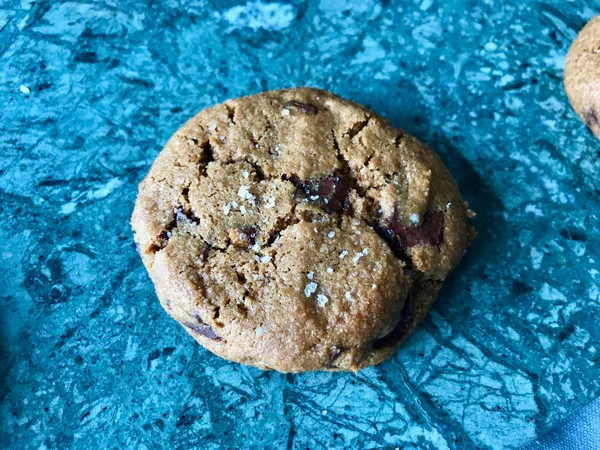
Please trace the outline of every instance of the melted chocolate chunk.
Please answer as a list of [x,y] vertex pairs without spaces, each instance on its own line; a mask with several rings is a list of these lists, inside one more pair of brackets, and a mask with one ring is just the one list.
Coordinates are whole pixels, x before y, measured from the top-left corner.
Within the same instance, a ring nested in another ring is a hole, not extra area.
[[193,323],[185,323],[184,325],[191,330],[194,334],[199,334],[209,339],[217,341],[222,341],[223,339],[216,334],[211,326],[202,321],[201,317],[195,316],[198,323],[197,324]]
[[443,241],[443,234],[445,219],[444,213],[440,211],[435,211],[426,213],[422,225],[411,227],[405,227],[400,224],[396,212],[388,222],[387,226],[381,225],[375,226],[375,230],[387,241],[394,252],[403,254],[407,249],[417,245],[424,245],[439,246]]
[[294,109],[309,115],[315,115],[319,112],[317,108],[313,105],[308,103],[304,103],[294,100],[290,100],[285,104],[285,108]]
[[348,195],[350,191],[350,185],[346,179],[336,176],[330,176],[325,178],[309,180],[303,183],[300,183],[299,187],[309,200],[317,203],[325,210],[330,213],[338,213],[343,212],[347,214],[351,212],[351,206],[348,200]]
[[208,260],[209,256],[209,249],[205,247],[202,247],[200,251],[200,259],[202,262],[206,262]]
[[404,338],[409,330],[410,326],[413,321],[413,316],[412,305],[414,300],[412,290],[408,295],[400,314],[400,320],[391,332],[384,336],[375,340],[372,343],[374,351],[375,350],[394,345]]
[[248,248],[254,245],[256,240],[256,236],[257,230],[252,227],[242,227],[244,228],[231,229],[229,233],[231,241],[235,246],[244,248]]

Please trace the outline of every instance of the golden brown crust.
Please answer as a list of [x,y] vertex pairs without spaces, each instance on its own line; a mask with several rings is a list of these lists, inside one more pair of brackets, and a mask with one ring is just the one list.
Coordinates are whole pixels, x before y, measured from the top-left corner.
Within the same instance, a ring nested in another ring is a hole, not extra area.
[[264,93],[226,102],[198,113],[172,137],[141,184],[132,220],[135,238],[162,305],[198,342],[219,356],[242,363],[287,372],[314,370],[356,370],[385,360],[415,328],[433,302],[441,283],[460,260],[473,232],[466,220],[469,213],[451,176],[433,151],[368,110],[319,89],[299,88]]
[[600,140],[600,15],[594,18],[582,29],[573,43],[568,53],[565,64],[564,76],[565,88],[573,109]]

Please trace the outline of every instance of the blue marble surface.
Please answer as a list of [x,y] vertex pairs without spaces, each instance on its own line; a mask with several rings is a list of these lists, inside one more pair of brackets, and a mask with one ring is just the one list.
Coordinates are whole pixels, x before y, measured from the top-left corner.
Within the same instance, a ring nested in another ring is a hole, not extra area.
[[[76,448],[294,448],[511,449],[520,447],[600,394],[600,190],[600,145],[570,110],[562,85],[562,67],[569,44],[586,21],[600,11],[600,0],[449,0],[291,2],[171,0],[160,1],[102,0],[91,2],[7,0],[0,2],[0,448]],[[390,361],[358,373],[281,375],[225,362],[202,349],[162,311],[132,242],[129,220],[139,182],[170,135],[196,111],[231,97],[297,85],[318,86],[365,104],[424,141],[441,154],[478,216],[475,222],[480,234],[424,323]]]

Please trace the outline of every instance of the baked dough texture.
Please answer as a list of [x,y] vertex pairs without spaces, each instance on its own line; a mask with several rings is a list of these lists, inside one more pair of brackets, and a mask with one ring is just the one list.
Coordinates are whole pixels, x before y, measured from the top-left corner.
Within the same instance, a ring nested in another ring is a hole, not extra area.
[[204,347],[223,358],[262,368],[284,372],[356,370],[379,363],[389,357],[424,318],[449,272],[457,265],[475,232],[466,220],[472,215],[439,157],[423,144],[364,107],[342,99],[326,91],[310,88],[296,88],[268,92],[229,101],[200,112],[173,135],[140,185],[132,220],[136,244],[164,309]]
[[592,131],[596,137],[600,139],[600,14],[588,22],[580,32],[570,48],[565,62],[564,77],[565,88],[572,107],[578,115]]

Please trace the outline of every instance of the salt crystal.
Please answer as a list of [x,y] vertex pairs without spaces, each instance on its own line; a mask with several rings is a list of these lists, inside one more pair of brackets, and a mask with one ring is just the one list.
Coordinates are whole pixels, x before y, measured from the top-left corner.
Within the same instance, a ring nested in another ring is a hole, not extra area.
[[261,257],[260,260],[262,263],[266,263],[270,262],[272,258],[268,255],[265,255]]
[[345,297],[348,301],[353,302],[354,300],[354,299],[349,291],[347,292],[345,292]]
[[311,282],[307,284],[304,289],[304,293],[306,297],[309,297],[317,290],[318,286],[316,283],[312,282]]
[[231,209],[231,204],[227,203],[229,204],[224,205],[222,209],[223,209],[223,213],[226,215],[228,215]]
[[320,307],[324,307],[329,300],[326,296],[322,294],[318,294],[317,297],[317,305]]
[[333,269],[330,267],[329,266],[326,270],[327,273],[333,273]]
[[312,280],[314,276],[314,271],[313,273],[312,271],[307,274],[308,279]]
[[417,224],[419,221],[419,214],[417,213],[412,213],[409,217],[410,220],[413,224]]
[[281,110],[281,115],[284,116],[288,116],[290,112],[289,111],[287,108],[285,108]]
[[342,259],[349,253],[347,252],[349,251],[345,250],[341,252],[339,256],[340,259]]
[[334,231],[330,231],[328,234],[329,239],[330,238],[333,238],[335,236],[335,232]]
[[19,89],[21,93],[25,94],[29,94],[31,92],[29,88],[28,87],[24,85],[20,85]]
[[242,204],[239,208],[240,212],[243,214],[247,213],[246,212],[246,209]]
[[260,337],[264,332],[264,328],[260,326],[256,328],[255,332],[257,337]]

